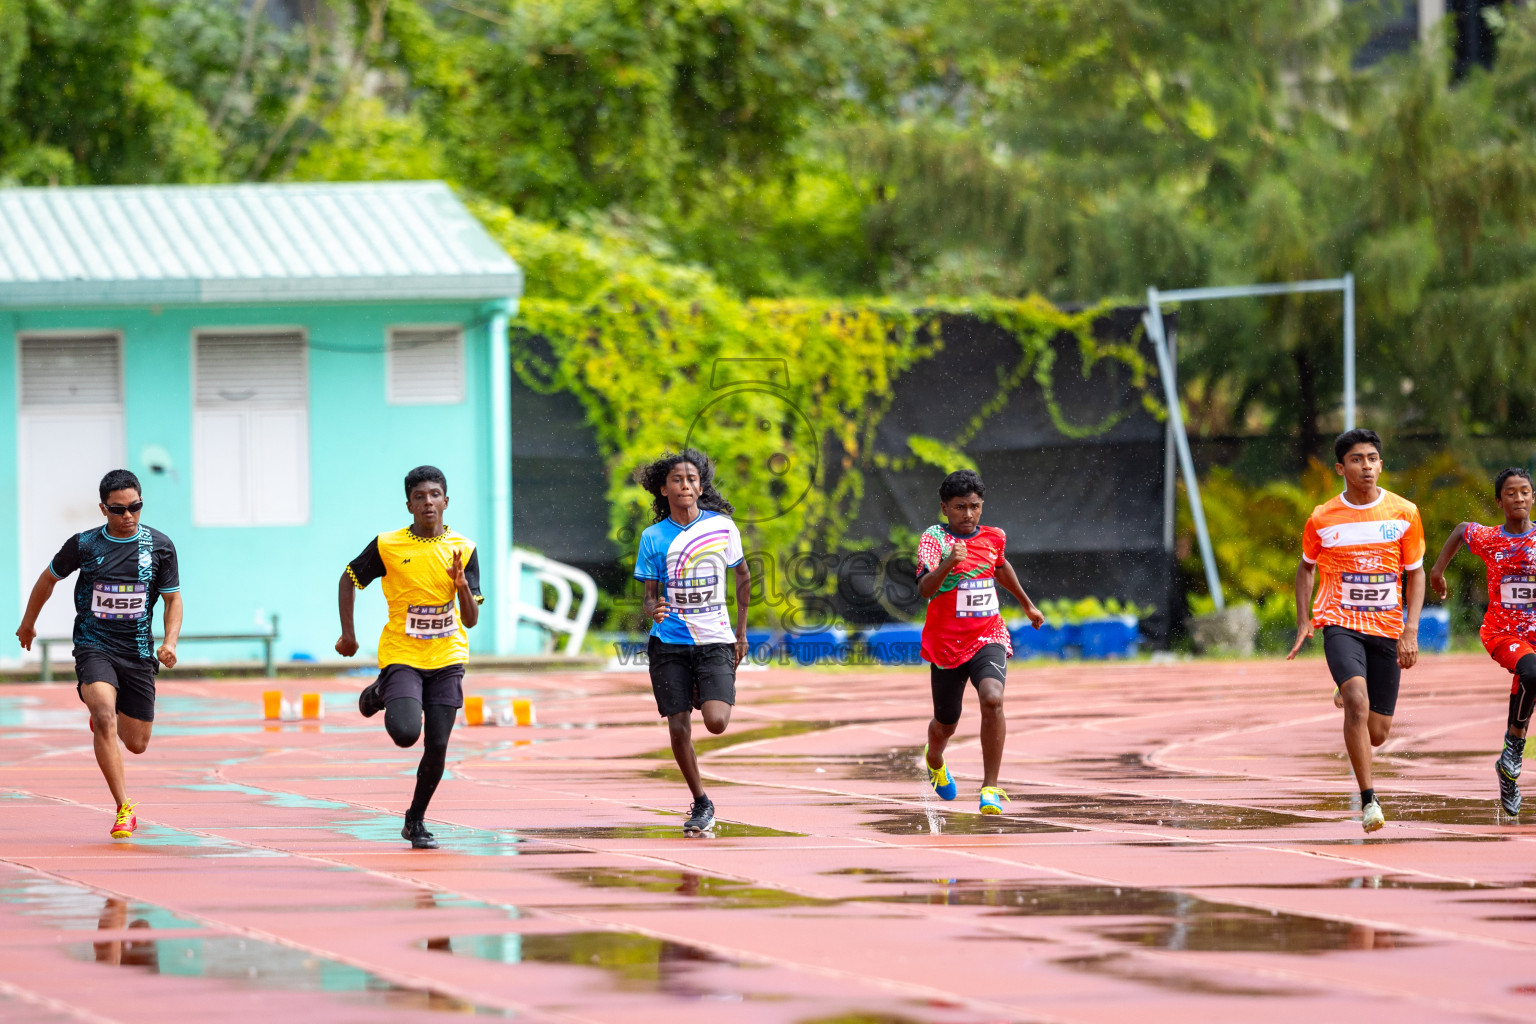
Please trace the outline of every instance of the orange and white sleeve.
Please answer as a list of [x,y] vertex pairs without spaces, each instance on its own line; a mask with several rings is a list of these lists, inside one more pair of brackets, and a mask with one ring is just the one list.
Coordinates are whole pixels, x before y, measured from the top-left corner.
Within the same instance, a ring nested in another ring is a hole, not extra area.
[[1421,568],[1426,552],[1426,540],[1421,517],[1416,505],[1412,513],[1409,526],[1401,541],[1401,561],[1405,572]]
[[1317,528],[1314,516],[1309,516],[1304,528],[1302,544],[1302,559],[1310,565],[1316,564],[1321,554],[1322,548],[1321,538]]

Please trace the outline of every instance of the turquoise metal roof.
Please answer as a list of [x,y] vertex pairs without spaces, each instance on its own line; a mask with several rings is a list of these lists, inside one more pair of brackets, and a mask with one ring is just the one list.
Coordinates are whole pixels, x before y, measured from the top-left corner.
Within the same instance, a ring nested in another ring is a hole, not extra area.
[[391,182],[0,189],[0,307],[162,305],[392,299],[518,299],[523,291],[521,270],[442,182]]

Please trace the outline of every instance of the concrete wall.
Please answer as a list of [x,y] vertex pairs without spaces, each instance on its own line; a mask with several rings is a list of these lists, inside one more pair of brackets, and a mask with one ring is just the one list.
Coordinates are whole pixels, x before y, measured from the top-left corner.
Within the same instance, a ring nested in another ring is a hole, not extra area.
[[[17,510],[26,481],[17,480],[17,334],[35,330],[119,330],[123,335],[127,467],[142,478],[146,505],[143,521],[169,534],[178,547],[186,611],[185,633],[247,632],[275,611],[280,617],[279,657],[335,658],[337,581],[346,564],[375,534],[409,524],[402,483],[405,471],[423,462],[440,466],[450,482],[449,525],[476,541],[488,603],[502,586],[506,552],[495,552],[493,434],[510,429],[493,423],[490,334],[492,308],[480,302],[409,303],[379,304],[9,312],[0,323],[0,477],[10,485],[0,505],[0,616],[7,635],[20,620],[22,591],[44,566],[19,565]],[[299,325],[309,332],[310,505],[308,523],[294,526],[198,527],[192,523],[192,350],[195,330]],[[465,326],[466,400],[458,405],[404,406],[386,404],[384,348],[388,326],[455,322]],[[384,617],[384,602],[376,584],[358,602],[359,659],[372,655]],[[469,637],[475,653],[506,652],[512,645],[511,629],[489,608]],[[180,653],[186,661],[256,657],[257,645],[188,644]],[[156,475],[144,466],[143,451],[157,445],[170,452],[174,471]],[[22,654],[12,641],[1,660],[12,661]],[[61,586],[53,600],[68,600]]]

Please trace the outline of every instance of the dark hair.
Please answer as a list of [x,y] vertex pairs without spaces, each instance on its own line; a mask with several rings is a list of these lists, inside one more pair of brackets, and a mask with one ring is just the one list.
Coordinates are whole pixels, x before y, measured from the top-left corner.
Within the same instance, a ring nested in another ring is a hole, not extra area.
[[1369,444],[1375,447],[1379,457],[1382,452],[1382,444],[1380,436],[1373,430],[1362,428],[1355,428],[1338,435],[1334,445],[1337,463],[1342,463],[1346,455],[1353,447],[1363,444]]
[[669,452],[637,472],[635,480],[653,496],[653,522],[660,522],[670,514],[670,504],[661,491],[671,471],[680,463],[690,463],[697,469],[700,479],[699,508],[729,516],[734,513],[734,508],[714,487],[714,465],[707,455],[698,449],[686,448],[678,452]]
[[125,469],[115,469],[107,473],[101,480],[99,486],[100,501],[105,503],[113,491],[131,488],[142,497],[142,489],[139,480],[134,473]]
[[448,490],[445,475],[434,466],[424,465],[412,469],[405,477],[404,482],[405,494],[409,500],[415,486],[428,482],[436,482],[441,484],[445,496]]
[[1495,501],[1501,499],[1503,486],[1511,477],[1520,477],[1525,479],[1529,485],[1532,481],[1532,475],[1527,469],[1520,467],[1510,467],[1499,473],[1495,479],[1494,486]]
[[973,494],[983,499],[985,495],[985,486],[979,474],[975,470],[964,469],[951,472],[942,482],[938,491],[941,503],[957,497]]

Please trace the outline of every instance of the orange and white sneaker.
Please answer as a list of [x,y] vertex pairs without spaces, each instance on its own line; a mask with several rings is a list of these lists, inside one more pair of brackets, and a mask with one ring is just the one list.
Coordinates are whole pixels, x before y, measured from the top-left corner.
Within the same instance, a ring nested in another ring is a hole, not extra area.
[[128,839],[132,837],[137,826],[136,813],[135,815],[136,801],[125,800],[122,805],[118,808],[114,824],[111,830],[111,837],[115,839]]

